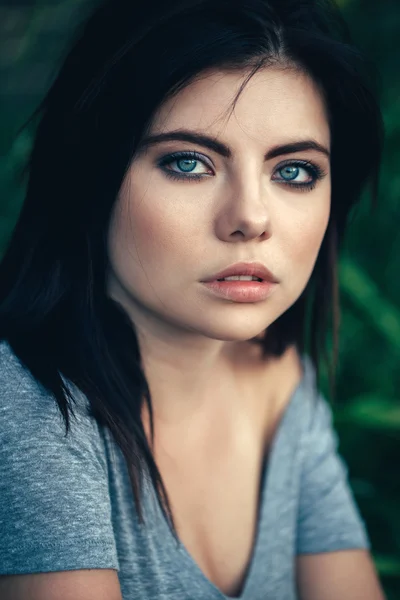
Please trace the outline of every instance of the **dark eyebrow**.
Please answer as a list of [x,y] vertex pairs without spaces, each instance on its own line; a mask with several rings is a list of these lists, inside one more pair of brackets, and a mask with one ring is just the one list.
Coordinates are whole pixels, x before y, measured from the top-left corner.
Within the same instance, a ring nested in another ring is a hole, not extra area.
[[[149,147],[163,142],[172,141],[182,141],[196,144],[207,148],[226,158],[232,158],[233,153],[229,147],[223,143],[210,136],[193,131],[180,129],[180,130],[148,135],[141,140],[138,147],[139,152]],[[322,153],[329,157],[330,153],[328,149],[314,140],[311,139],[298,141],[276,146],[270,149],[265,155],[265,161],[279,156],[303,151],[312,150]]]

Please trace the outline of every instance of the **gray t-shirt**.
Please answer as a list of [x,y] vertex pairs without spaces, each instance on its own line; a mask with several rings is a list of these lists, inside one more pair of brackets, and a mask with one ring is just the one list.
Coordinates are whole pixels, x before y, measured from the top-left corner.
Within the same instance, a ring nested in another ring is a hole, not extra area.
[[[39,385],[19,362],[7,344],[2,342],[0,346],[0,575],[105,568],[117,569],[124,600],[223,600],[228,598],[205,576],[182,544],[178,547],[156,502],[154,490],[148,482],[145,487],[143,501],[147,527],[139,525],[124,457],[109,432],[88,415],[88,400],[77,391],[76,420],[71,418],[71,431],[66,438],[64,424],[55,400]],[[328,402],[315,390],[315,372],[311,360],[303,355],[304,376],[291,398],[280,423],[262,473],[260,507],[256,540],[240,600],[294,600],[296,596],[295,575],[295,558],[297,554],[326,552],[354,548],[370,548],[368,536],[348,484],[346,467],[337,451],[338,438],[332,426],[332,415]]]

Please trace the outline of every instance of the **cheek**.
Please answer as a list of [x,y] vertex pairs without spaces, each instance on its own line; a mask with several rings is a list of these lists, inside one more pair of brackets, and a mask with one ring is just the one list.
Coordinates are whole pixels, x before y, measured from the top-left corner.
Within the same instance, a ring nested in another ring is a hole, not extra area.
[[175,265],[177,261],[184,261],[186,254],[189,258],[193,250],[193,240],[198,232],[198,222],[192,210],[188,210],[188,203],[184,204],[174,199],[164,197],[161,190],[145,190],[147,186],[142,186],[138,189],[132,185],[129,192],[121,196],[120,203],[110,228],[109,242],[111,246],[114,260],[125,272],[139,269],[141,273],[150,271],[154,274],[165,275],[165,269]]
[[298,273],[310,275],[317,258],[327,227],[329,220],[330,208],[327,202],[326,205],[319,207],[318,211],[311,211],[306,214],[301,215],[298,219],[294,220],[290,230],[286,232],[285,240],[286,256],[292,266]]
[[109,236],[109,253],[113,268],[126,282],[130,279],[135,279],[138,284],[138,279],[146,272],[154,271],[155,266],[161,266],[158,261],[162,255],[162,250],[165,234],[162,224],[162,220],[142,207],[134,207],[128,200],[124,199],[117,211],[111,224]]
[[183,258],[193,247],[193,239],[196,234],[196,222],[192,213],[169,198],[164,201],[158,197],[152,198],[148,196],[139,207],[131,207],[131,237],[135,239],[136,251],[147,260],[155,261],[159,264],[163,263],[167,264],[169,259],[175,261]]
[[303,228],[299,228],[298,233],[292,240],[296,242],[292,246],[291,251],[297,262],[301,262],[303,258],[306,263],[307,259],[312,260],[316,258],[325,233],[327,222],[324,221],[320,223],[306,223]]

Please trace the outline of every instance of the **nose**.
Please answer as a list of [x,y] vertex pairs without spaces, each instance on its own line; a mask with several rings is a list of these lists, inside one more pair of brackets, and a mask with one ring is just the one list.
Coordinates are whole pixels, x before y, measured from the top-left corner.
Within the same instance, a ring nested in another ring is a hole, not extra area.
[[227,189],[225,199],[216,219],[216,233],[220,240],[230,242],[243,241],[257,238],[264,239],[268,239],[271,235],[271,226],[268,193],[264,182],[261,177],[252,176],[251,180],[248,176],[246,181],[239,182]]

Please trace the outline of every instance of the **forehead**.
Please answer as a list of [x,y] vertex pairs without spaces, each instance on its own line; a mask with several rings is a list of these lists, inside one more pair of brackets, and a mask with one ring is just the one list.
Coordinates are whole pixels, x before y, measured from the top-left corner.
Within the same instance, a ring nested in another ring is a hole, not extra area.
[[246,78],[248,71],[227,72],[221,71],[211,71],[200,75],[185,88],[162,105],[155,116],[151,130],[157,133],[172,129],[187,128],[204,131],[217,137],[223,125],[224,135],[232,136],[232,140],[262,141],[265,148],[265,139],[271,145],[296,138],[307,137],[329,146],[330,134],[326,107],[321,93],[314,81],[305,73],[291,69],[282,69],[268,67],[259,71],[247,83],[239,98],[234,111],[230,117],[230,108],[238,91]]

